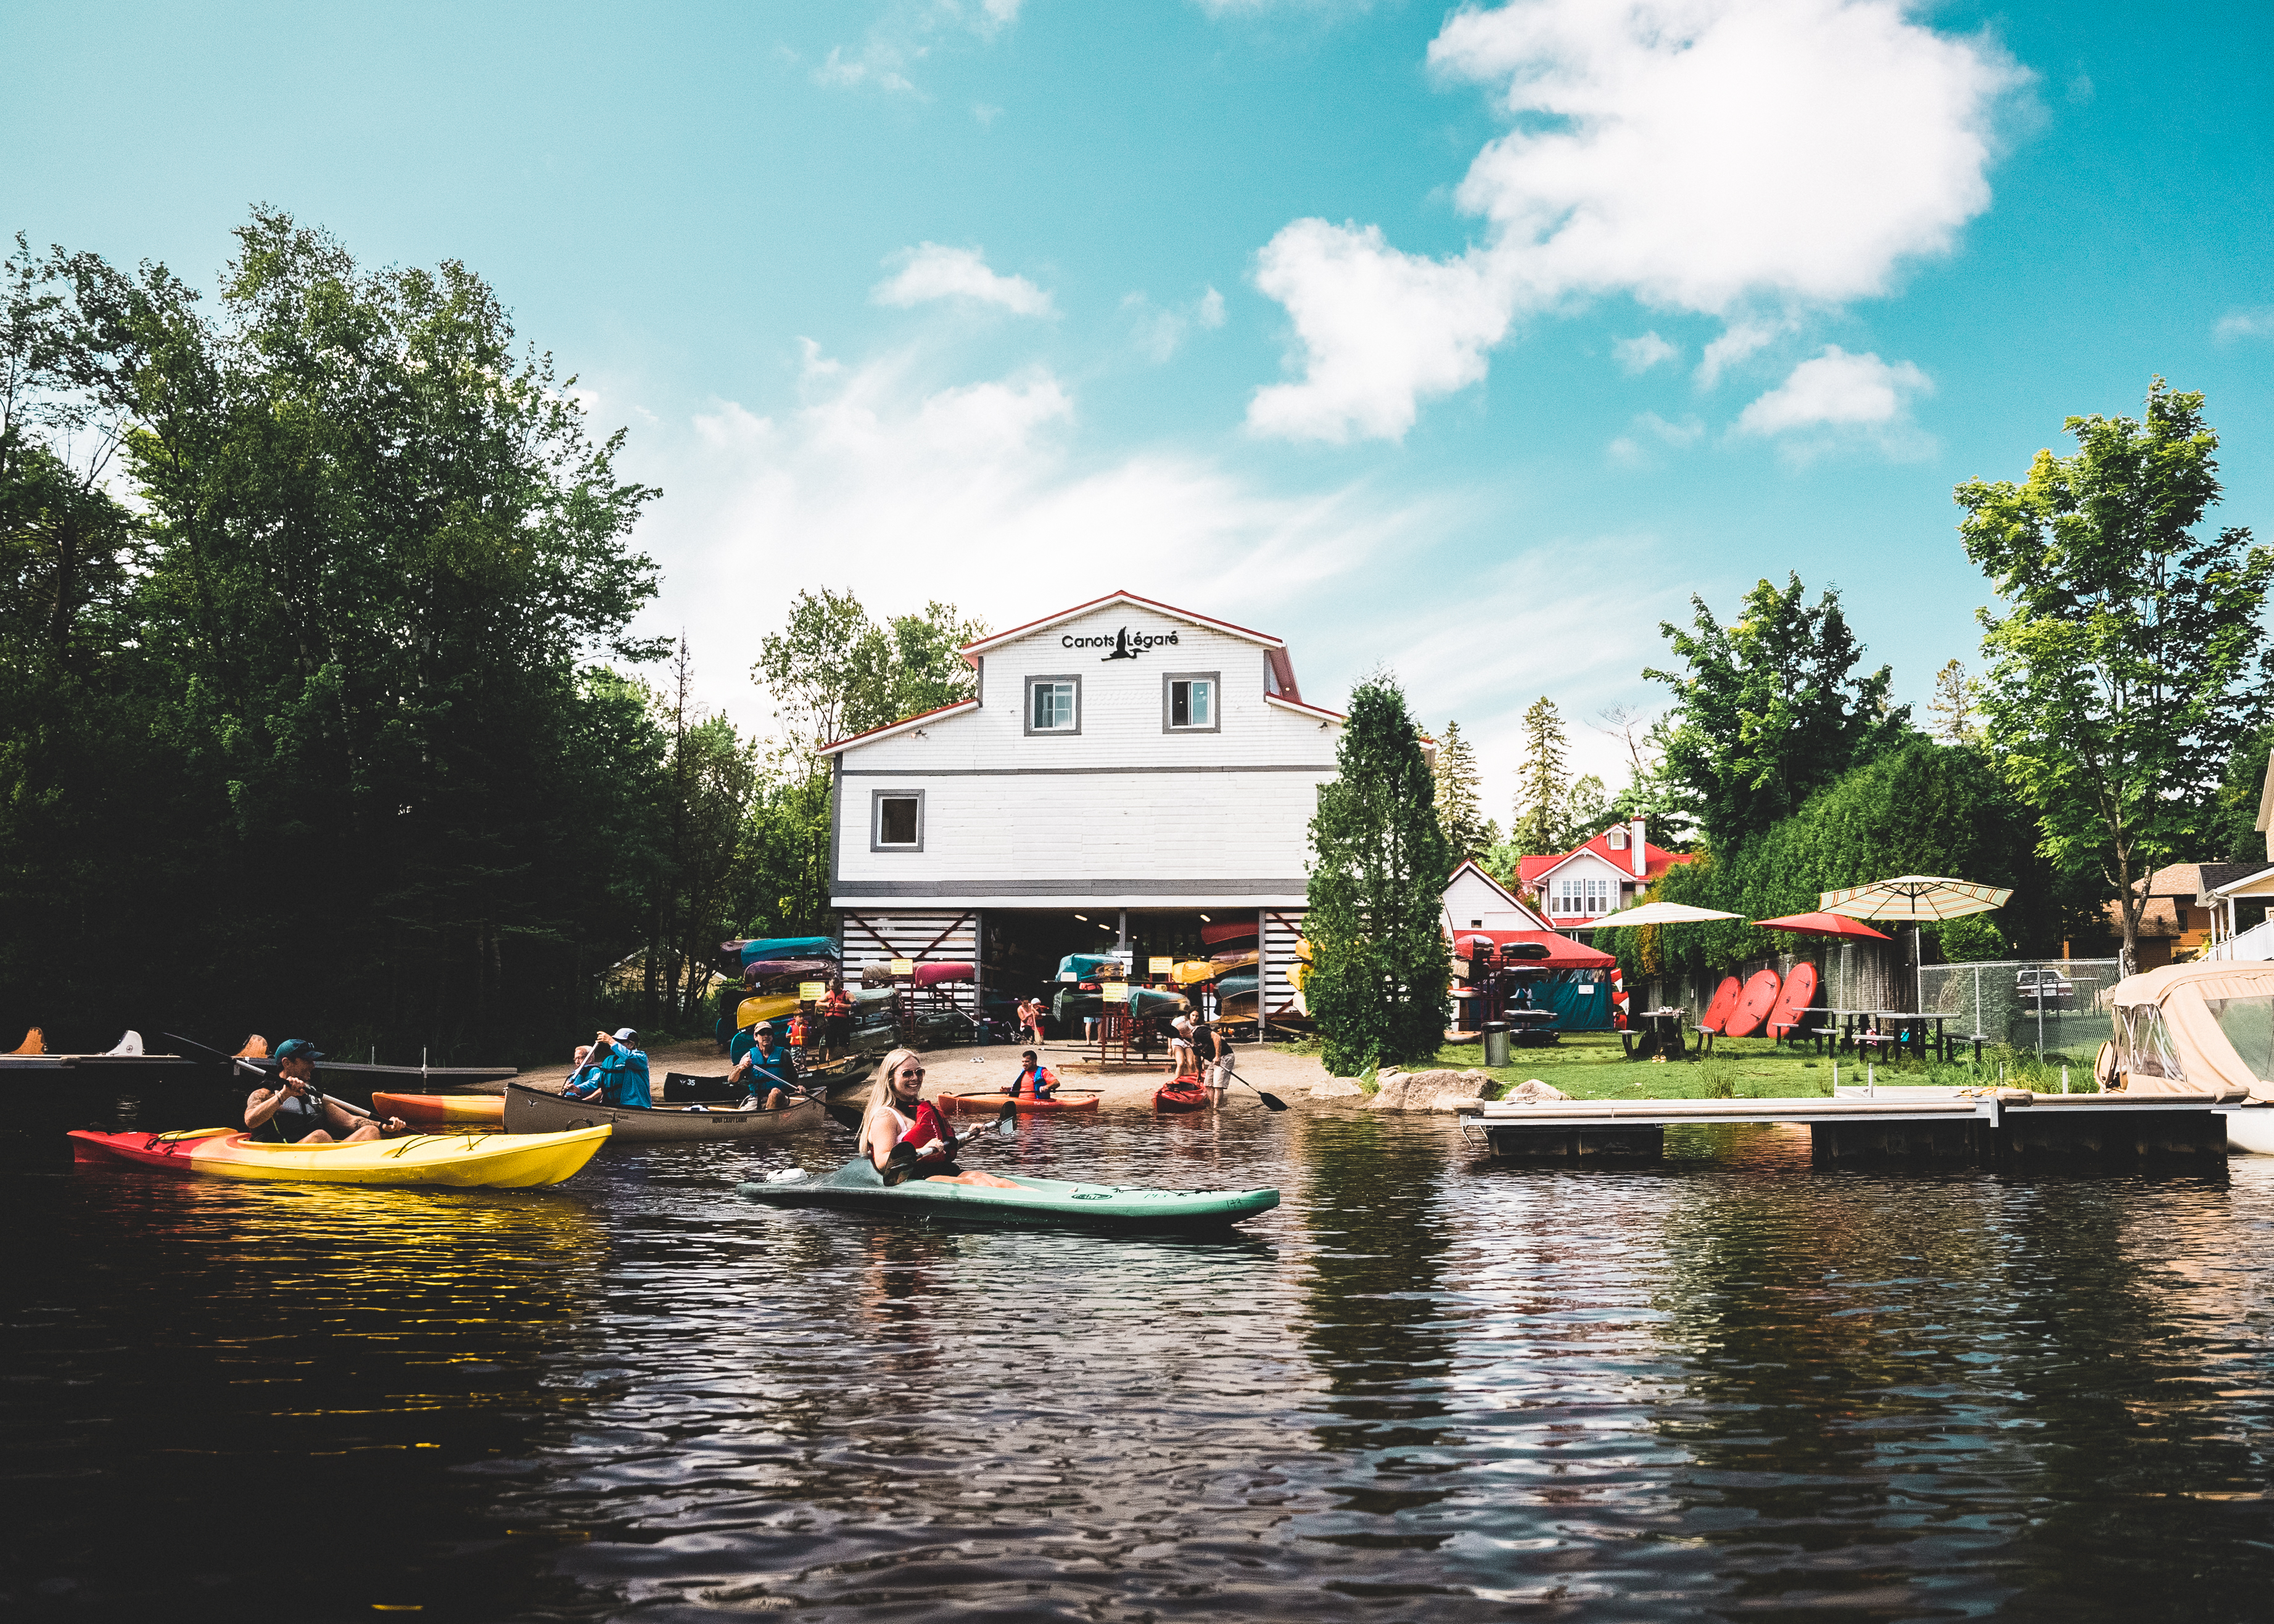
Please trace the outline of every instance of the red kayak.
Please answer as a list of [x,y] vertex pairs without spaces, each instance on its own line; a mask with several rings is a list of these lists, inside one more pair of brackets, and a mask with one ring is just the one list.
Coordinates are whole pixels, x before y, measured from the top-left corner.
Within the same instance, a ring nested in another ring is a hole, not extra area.
[[1209,1102],[1207,1090],[1196,1083],[1187,1082],[1164,1084],[1156,1092],[1155,1100],[1156,1111],[1165,1113],[1183,1113],[1206,1109]]

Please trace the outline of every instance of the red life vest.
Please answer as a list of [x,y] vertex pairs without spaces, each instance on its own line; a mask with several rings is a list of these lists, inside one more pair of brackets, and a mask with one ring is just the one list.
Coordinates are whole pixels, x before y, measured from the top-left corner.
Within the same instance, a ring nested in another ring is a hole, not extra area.
[[[920,1147],[936,1139],[949,1147],[953,1145],[953,1132],[934,1104],[928,1100],[917,1104],[911,1127],[902,1134],[899,1142]],[[951,1151],[943,1149],[919,1155],[918,1167],[945,1165],[950,1161]]]

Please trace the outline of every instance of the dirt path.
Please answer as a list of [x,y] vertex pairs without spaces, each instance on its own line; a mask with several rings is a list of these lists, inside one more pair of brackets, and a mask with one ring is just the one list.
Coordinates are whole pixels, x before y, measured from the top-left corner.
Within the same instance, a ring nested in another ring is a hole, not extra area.
[[[1081,1060],[1079,1044],[1050,1043],[1042,1051],[1043,1064],[1059,1076],[1067,1091],[1098,1091],[1101,1109],[1148,1106],[1154,1091],[1171,1075],[1167,1062],[1149,1067],[1099,1064]],[[998,1090],[1009,1084],[1020,1067],[1018,1048],[991,1045],[984,1049],[958,1047],[925,1051],[925,1094],[934,1096],[944,1091]],[[1257,1086],[1292,1101],[1306,1096],[1311,1085],[1325,1075],[1316,1059],[1246,1046],[1235,1051],[1237,1072]],[[728,1071],[728,1063],[709,1041],[695,1041],[650,1050],[650,1074],[659,1086],[666,1071],[717,1076]],[[532,1086],[558,1088],[571,1070],[566,1058],[558,1064],[526,1069],[515,1080]],[[501,1083],[484,1091],[503,1093]]]

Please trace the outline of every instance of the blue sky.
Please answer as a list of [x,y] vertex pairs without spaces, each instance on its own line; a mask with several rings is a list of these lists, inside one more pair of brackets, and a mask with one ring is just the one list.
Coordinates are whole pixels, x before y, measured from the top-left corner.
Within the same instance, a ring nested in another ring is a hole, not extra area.
[[369,263],[463,259],[493,280],[525,335],[578,375],[597,428],[629,427],[629,470],[666,489],[640,538],[666,568],[653,629],[689,632],[708,696],[748,724],[768,719],[745,669],[798,587],[850,586],[880,613],[944,596],[1000,627],[1120,586],[1286,635],[1309,698],[1330,703],[1377,663],[1397,669],[1427,720],[1457,718],[1479,742],[1502,817],[1521,710],[1545,692],[1573,719],[1584,763],[1608,771],[1613,746],[1583,725],[1606,704],[1660,703],[1640,674],[1694,590],[1724,611],[1761,575],[1839,585],[1862,636],[1916,702],[1945,658],[1975,659],[1981,584],[1956,543],[1950,486],[1969,476],[2018,477],[2070,413],[2133,410],[2154,372],[2209,394],[2229,489],[2221,520],[2265,532],[2274,477],[2274,7],[1901,6],[1850,0],[1555,0],[1468,11],[1398,4],[855,0],[826,6],[152,6],[18,3],[0,11],[0,226],[210,282],[255,199],[330,228]]

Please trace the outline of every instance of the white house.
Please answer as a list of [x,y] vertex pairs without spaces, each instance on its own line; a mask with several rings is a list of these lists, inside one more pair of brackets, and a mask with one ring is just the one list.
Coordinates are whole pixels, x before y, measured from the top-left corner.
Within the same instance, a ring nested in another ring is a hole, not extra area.
[[1282,639],[1123,591],[970,643],[961,652],[978,674],[975,698],[825,745],[835,764],[831,891],[849,967],[894,957],[978,963],[986,983],[1018,994],[1043,989],[1064,953],[1127,950],[1142,976],[1151,959],[1200,952],[1202,929],[1255,919],[1261,945],[1266,1010],[1292,1007],[1290,968],[1306,896],[1307,828],[1320,786],[1333,778],[1343,716],[1304,701]]
[[1675,865],[1692,861],[1688,855],[1668,852],[1646,842],[1643,820],[1613,825],[1575,849],[1563,853],[1522,857],[1518,866],[1518,882],[1540,898],[1541,909],[1555,929],[1570,930],[1634,903],[1646,889]]
[[1454,871],[1443,892],[1443,921],[1449,937],[1468,931],[1546,931],[1551,927],[1471,860],[1463,861]]

